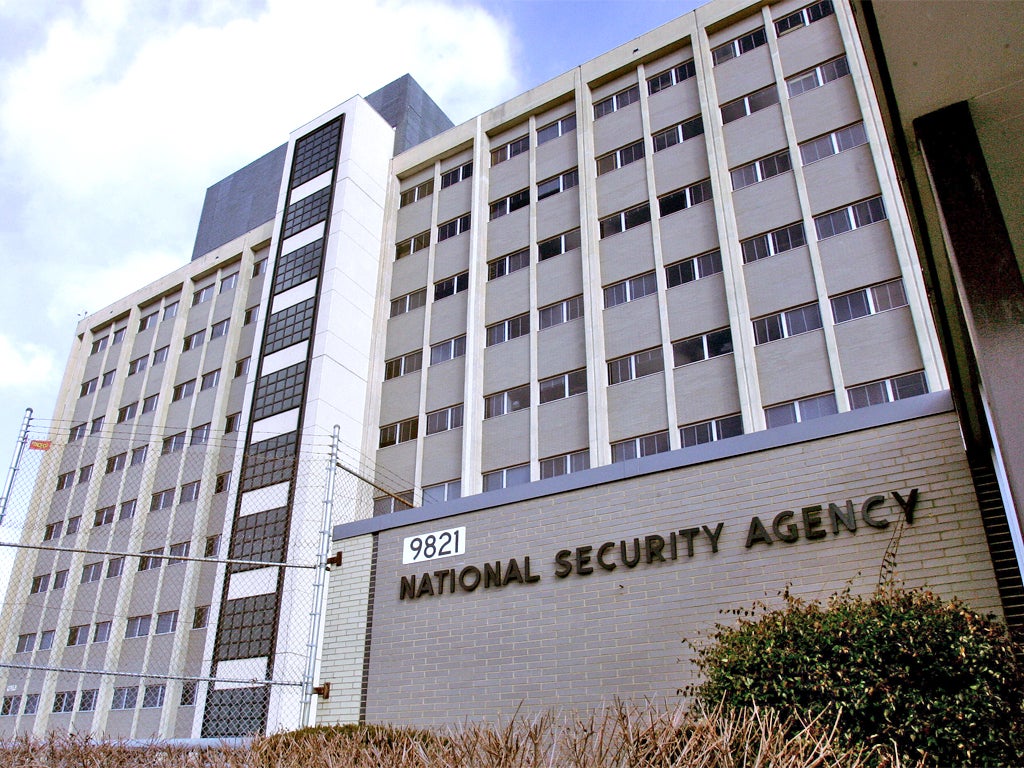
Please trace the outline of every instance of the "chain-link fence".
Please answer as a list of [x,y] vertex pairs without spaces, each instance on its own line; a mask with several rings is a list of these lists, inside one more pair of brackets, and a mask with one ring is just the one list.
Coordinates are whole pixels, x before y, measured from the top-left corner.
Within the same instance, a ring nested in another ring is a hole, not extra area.
[[6,498],[0,543],[12,569],[0,616],[0,734],[72,731],[138,738],[225,737],[298,726],[309,722],[314,705],[331,526],[373,514],[373,496],[383,493],[359,478],[367,463],[354,449],[343,450],[331,434],[302,438],[296,456],[272,461],[292,462],[291,480],[254,487],[233,481],[249,467],[241,433],[215,433],[208,429],[143,435],[137,426],[128,437],[101,424],[80,428],[33,424],[24,434],[24,453]]

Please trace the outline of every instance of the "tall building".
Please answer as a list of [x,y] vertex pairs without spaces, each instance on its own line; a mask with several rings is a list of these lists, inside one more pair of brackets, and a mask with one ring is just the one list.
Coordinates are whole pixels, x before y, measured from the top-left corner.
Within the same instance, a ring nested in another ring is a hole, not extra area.
[[[975,492],[980,470],[967,462],[914,236],[853,14],[846,1],[757,3],[717,0],[454,128],[408,76],[363,100],[357,96],[296,131],[286,144],[209,189],[191,264],[83,321],[57,406],[59,464],[39,474],[25,546],[8,599],[17,623],[2,649],[6,689],[0,725],[6,732],[74,728],[121,735],[232,736],[319,721],[443,722],[546,703],[585,708],[605,697],[673,696],[679,634],[710,626],[718,612],[790,584],[800,593],[870,587],[861,574],[897,562],[906,581],[958,594],[1012,622],[1021,618],[1020,578],[1004,512]],[[335,528],[329,598],[316,562],[325,511]],[[353,480],[340,513],[332,479],[340,465]]]

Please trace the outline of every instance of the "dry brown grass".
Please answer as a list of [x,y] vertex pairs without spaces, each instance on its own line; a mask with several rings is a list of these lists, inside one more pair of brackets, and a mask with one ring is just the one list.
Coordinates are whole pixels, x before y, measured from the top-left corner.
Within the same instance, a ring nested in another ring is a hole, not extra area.
[[44,739],[19,738],[0,743],[0,764],[12,768],[147,768],[151,766],[222,768],[284,768],[292,766],[335,768],[663,768],[861,768],[868,765],[912,768],[893,754],[868,754],[839,747],[830,722],[797,723],[764,710],[735,713],[681,709],[672,711],[619,704],[585,717],[546,714],[532,718],[518,716],[503,725],[467,724],[440,732],[384,726],[342,726],[310,729],[254,739],[250,746],[199,749],[163,744],[143,747],[64,734]]

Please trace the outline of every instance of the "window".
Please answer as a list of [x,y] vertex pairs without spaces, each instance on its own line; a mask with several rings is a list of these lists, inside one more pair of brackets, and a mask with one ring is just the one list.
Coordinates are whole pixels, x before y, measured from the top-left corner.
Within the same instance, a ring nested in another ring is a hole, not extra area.
[[540,478],[544,479],[589,469],[589,449],[576,452],[569,453],[540,460]]
[[76,698],[76,691],[62,691],[55,694],[52,711],[55,713],[64,713],[73,712]]
[[94,340],[91,346],[91,350],[90,355],[95,354],[106,349],[108,342],[108,337],[105,336]]
[[529,482],[529,463],[515,466],[489,472],[483,474],[483,491],[487,492],[511,487]]
[[457,218],[438,225],[438,243],[463,233],[469,231],[471,222],[471,215],[468,213]]
[[427,435],[459,428],[463,426],[463,413],[464,409],[463,404],[457,404],[452,406],[428,413],[427,414]]
[[893,401],[928,393],[926,380],[923,372],[916,372],[879,381],[846,388],[851,408],[856,409]]
[[395,424],[384,426],[380,428],[380,436],[379,447],[381,448],[417,439],[418,433],[418,416]]
[[80,584],[84,584],[98,581],[102,578],[103,572],[103,562],[98,562],[87,564],[83,566],[83,571]]
[[204,557],[209,558],[213,558],[218,556],[220,547],[221,538],[221,534],[215,534],[207,537],[205,542]]
[[578,186],[578,171],[576,168],[559,175],[537,183],[537,197],[538,201],[575,187]]
[[134,402],[119,408],[116,422],[118,424],[127,422],[134,418],[136,414],[138,403]]
[[168,508],[172,506],[174,502],[174,488],[152,493],[150,511],[156,511]]
[[30,585],[30,594],[37,594],[46,592],[49,586],[50,576],[49,574],[34,576]]
[[806,244],[806,239],[802,222],[798,222],[767,233],[740,241],[744,264],[746,264],[802,246]]
[[440,503],[461,498],[461,480],[458,479],[429,486],[424,486],[422,490],[422,504],[425,505],[432,503]]
[[55,632],[54,628],[49,630],[45,630],[40,633],[39,648],[40,651],[44,651],[52,649],[55,636]]
[[608,384],[612,385],[660,372],[664,370],[664,361],[661,348],[657,347],[608,361]]
[[154,351],[153,356],[153,366],[164,363],[168,359],[169,351],[169,346],[164,346]]
[[113,693],[111,705],[111,710],[121,710],[134,709],[137,703],[138,687],[115,687]]
[[837,413],[837,408],[834,394],[830,393],[823,395],[817,396],[765,408],[765,412],[767,427],[772,428],[787,425]]
[[172,397],[172,402],[176,402],[190,396],[194,393],[196,381],[193,379],[177,385],[173,388]]
[[680,427],[681,444],[683,448],[724,439],[743,434],[742,415],[736,414],[729,416]]
[[731,177],[733,189],[738,190],[791,170],[791,164],[788,150],[786,150],[737,168],[731,171]]
[[622,304],[656,293],[658,289],[655,272],[651,271],[605,287],[603,291],[605,309]]
[[[161,568],[162,563],[162,558],[159,556],[163,554],[163,547],[146,550],[139,556],[138,570],[139,572]],[[147,623],[146,625],[148,634],[148,621],[149,617],[146,617]]]
[[694,61],[691,59],[669,70],[662,72],[647,79],[649,95],[652,95],[692,77],[696,75]]
[[584,306],[582,294],[539,309],[539,331],[547,328],[574,320],[584,316]]
[[755,344],[761,344],[819,329],[822,325],[818,303],[812,303],[780,313],[753,320]]
[[763,27],[752,32],[712,49],[712,57],[715,66],[742,55],[767,43],[766,31]]
[[527,135],[510,142],[495,149],[491,150],[491,165],[494,166],[525,152],[529,149],[529,136]]
[[390,307],[390,317],[395,317],[424,306],[426,302],[426,289],[423,288],[392,300]]
[[125,558],[121,557],[111,558],[108,562],[107,567],[106,578],[116,578],[123,574]]
[[721,273],[723,269],[720,252],[719,250],[684,260],[667,266],[666,272],[667,283],[670,288],[715,274]]
[[486,327],[486,346],[490,347],[528,334],[530,329],[530,322],[529,313],[527,312]]
[[723,124],[727,124],[748,115],[764,109],[779,102],[779,96],[775,85],[773,84],[735,100],[721,105],[721,113]]
[[185,445],[185,432],[181,432],[168,437],[163,440],[161,454],[164,455],[178,451],[183,449]]
[[148,450],[148,446],[143,445],[132,449],[129,465],[133,467],[144,464]]
[[104,622],[99,622],[94,625],[93,638],[92,643],[103,643],[109,640],[112,623],[111,621],[102,621]]
[[597,175],[599,176],[630,164],[645,157],[644,144],[641,140],[596,158],[597,168]]
[[703,117],[699,115],[652,135],[654,152],[659,152],[687,140],[704,134]]
[[157,620],[155,634],[169,634],[174,632],[177,626],[178,612],[177,610],[157,613]]
[[78,709],[82,712],[88,712],[95,711],[98,698],[98,689],[86,689],[81,692],[80,702]]
[[604,238],[622,232],[650,221],[650,207],[648,203],[644,203],[638,206],[604,218],[599,220],[600,230],[600,238]]
[[210,605],[195,606],[193,617],[192,629],[198,629],[205,628],[208,623]]
[[499,416],[530,407],[530,385],[526,384],[515,388],[485,396],[485,419]]
[[83,438],[86,434],[87,424],[83,422],[83,423],[74,426],[70,429],[68,442],[74,442]]
[[554,257],[575,249],[580,248],[581,244],[580,230],[578,228],[552,238],[542,241],[538,243],[539,262]]
[[826,62],[806,72],[787,78],[787,86],[790,99],[794,97],[850,74],[848,62],[846,56],[842,56]]
[[177,316],[179,305],[179,301],[175,301],[168,304],[164,307],[163,320],[169,320]]
[[408,354],[385,362],[385,380],[396,378],[406,374],[420,370],[422,367],[422,351],[418,350]]
[[231,472],[227,472],[216,475],[214,493],[221,493],[227,491],[229,487]]
[[225,277],[221,280],[219,293],[223,294],[228,291],[233,290],[237,285],[239,274],[237,271]]
[[32,634],[27,634],[19,635],[16,647],[16,653],[27,653],[33,651],[35,647],[36,636],[33,632]]
[[148,365],[148,354],[147,356],[143,356],[130,361],[128,369],[128,376],[131,376],[141,372],[145,371]]
[[436,301],[466,290],[468,289],[468,271],[439,281],[434,284],[434,300]]
[[203,329],[185,337],[183,344],[183,352],[187,352],[198,348],[204,343],[206,331],[207,330]]
[[881,195],[846,207],[838,210],[813,217],[818,239],[823,240],[888,218]]
[[594,117],[597,119],[623,108],[639,100],[639,85],[633,85],[611,96],[598,101],[594,103]]
[[122,343],[125,337],[127,328],[123,327],[115,330],[112,336],[111,345],[116,345]]
[[110,474],[116,471],[120,471],[126,466],[127,460],[127,453],[121,453],[107,458],[105,473]]
[[841,323],[907,305],[907,300],[901,278],[884,283],[837,296],[831,299],[832,310],[835,323]]
[[254,262],[252,270],[252,277],[254,278],[259,276],[263,274],[266,266],[266,259],[262,259]]
[[466,335],[455,337],[431,346],[430,351],[430,365],[442,363],[465,355],[466,351]]
[[76,533],[80,530],[81,516],[74,516],[67,519],[66,535],[71,535]]
[[433,179],[431,178],[419,184],[400,193],[400,207],[404,207],[429,196],[433,193],[434,185]]
[[113,523],[115,519],[115,507],[112,505],[95,510],[94,516],[94,527],[101,527],[101,526]]
[[524,249],[514,253],[508,254],[488,263],[488,280],[493,280],[519,270],[529,267],[530,261],[529,249]]
[[144,415],[153,411],[156,409],[158,395],[152,395],[145,398],[142,403],[142,409],[141,413]]
[[537,145],[539,146],[545,143],[575,130],[576,128],[576,114],[571,114],[537,129]]
[[142,332],[153,328],[156,324],[158,316],[158,312],[153,312],[142,317],[139,322],[138,332]]
[[472,178],[473,168],[473,164],[470,162],[451,170],[441,174],[441,189],[446,188],[467,179]]
[[733,352],[733,347],[730,328],[725,328],[716,331],[678,341],[673,343],[674,365],[677,367],[719,356]]
[[573,396],[587,391],[587,370],[583,368],[539,381],[539,399],[541,404]]
[[88,641],[90,625],[70,626],[67,643],[67,646],[85,645]]
[[212,298],[214,294],[214,285],[210,284],[194,292],[192,302],[192,307],[205,302]]
[[225,422],[225,434],[236,433],[239,429],[241,413],[239,412],[227,415]]
[[166,686],[162,684],[158,685],[145,685],[142,704],[142,709],[151,708],[161,708],[164,702],[166,690]]
[[85,483],[89,481],[92,475],[93,465],[88,465],[80,468],[78,475],[78,483],[80,484]]
[[119,520],[124,520],[133,518],[135,514],[137,503],[137,499],[133,499],[120,503]]
[[831,0],[823,0],[775,21],[776,33],[781,36],[786,33],[818,21],[833,14],[833,8]]
[[15,695],[13,696],[4,696],[0,705],[0,716],[15,716],[18,714],[21,702],[21,695]]
[[198,500],[199,495],[200,481],[194,481],[183,485],[182,484],[180,494],[179,503],[185,503]]
[[259,314],[259,306],[254,306],[245,310],[243,317],[243,327],[254,323],[258,320]]
[[663,217],[684,209],[694,206],[712,199],[712,188],[710,178],[683,188],[658,197],[659,207],[659,215]]
[[799,145],[803,164],[808,165],[819,160],[867,143],[867,137],[863,122],[859,122],[822,136],[806,141]]
[[491,221],[518,210],[526,207],[530,205],[529,189],[523,189],[507,197],[491,203],[489,209],[490,213],[489,217]]
[[373,500],[373,515],[377,516],[403,510],[413,508],[413,490],[409,490],[396,493],[397,499],[390,496],[378,497]]
[[615,463],[666,452],[670,449],[669,436],[667,431],[652,434],[617,442],[611,444],[612,462]]
[[63,528],[63,521],[59,521],[47,525],[44,531],[43,541],[47,541],[52,540],[61,536]]
[[430,231],[428,230],[396,244],[396,260],[403,258],[419,251],[427,249],[430,244]]
[[246,357],[237,361],[236,360],[233,377],[236,378],[247,375],[249,371],[251,357]]
[[96,377],[85,382],[83,382],[80,388],[80,397],[86,396],[96,391],[98,382]]
[[225,319],[213,324],[210,329],[210,339],[212,340],[226,335],[229,329],[230,319]]
[[67,569],[55,571],[54,575],[52,587],[53,590],[60,590],[65,588],[67,583],[69,572]]
[[218,369],[205,373],[201,378],[200,391],[208,390],[217,386],[219,382],[220,374],[220,369]]
[[208,423],[194,427],[191,431],[190,445],[201,445],[205,444],[209,441],[211,424],[209,423]]

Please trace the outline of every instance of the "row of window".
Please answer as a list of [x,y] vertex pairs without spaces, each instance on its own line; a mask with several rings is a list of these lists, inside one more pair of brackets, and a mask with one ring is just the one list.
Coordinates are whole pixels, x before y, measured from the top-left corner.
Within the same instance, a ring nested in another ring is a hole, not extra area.
[[[76,711],[76,698],[78,712],[94,712],[98,707],[99,689],[84,689],[80,692],[73,690],[55,692],[52,713],[70,713]],[[134,709],[138,703],[139,687],[114,687],[110,706],[110,710],[123,710]],[[154,709],[162,707],[165,702],[166,687],[163,683],[143,686],[142,709]],[[0,716],[17,716],[21,710],[22,695],[9,695],[4,697],[0,706]],[[179,706],[195,706],[197,695],[197,683],[193,681],[183,682]],[[26,694],[22,714],[33,715],[38,711],[39,694]]]

